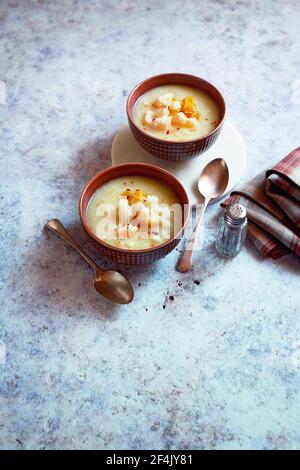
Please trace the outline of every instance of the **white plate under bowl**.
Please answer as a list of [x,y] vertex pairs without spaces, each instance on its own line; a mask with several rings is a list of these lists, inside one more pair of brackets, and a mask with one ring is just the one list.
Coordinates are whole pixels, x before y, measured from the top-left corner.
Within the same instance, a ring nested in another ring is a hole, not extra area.
[[[220,135],[216,142],[205,152],[193,159],[182,162],[170,162],[162,160],[151,155],[142,149],[133,137],[128,125],[124,125],[116,134],[113,141],[111,151],[112,165],[122,164],[128,162],[140,162],[152,164],[158,166],[167,170],[177,177],[187,191],[191,204],[195,205],[202,202],[202,198],[197,189],[197,180],[202,170],[207,163],[213,159],[221,157],[226,161],[229,169],[229,181],[225,193],[222,197],[230,192],[237,184],[241,178],[245,170],[247,157],[246,146],[240,134],[232,123],[227,120],[226,121]],[[211,201],[214,202],[219,199]]]

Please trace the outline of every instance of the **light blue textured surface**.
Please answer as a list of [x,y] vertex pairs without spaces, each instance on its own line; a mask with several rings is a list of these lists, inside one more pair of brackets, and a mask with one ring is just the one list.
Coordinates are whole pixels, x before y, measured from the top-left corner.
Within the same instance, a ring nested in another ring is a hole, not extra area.
[[300,77],[300,5],[298,1],[133,1],[58,1],[2,0],[0,4],[0,78],[7,83],[7,103],[0,106],[1,210],[1,308],[0,339],[6,347],[6,364],[0,365],[0,448],[162,448],[251,449],[300,448],[300,400],[299,261],[291,256],[277,262],[262,260],[248,247],[233,261],[224,261],[217,257],[213,243],[219,208],[213,205],[207,212],[205,246],[196,254],[194,271],[184,276],[174,270],[179,251],[145,270],[125,269],[136,288],[136,298],[131,306],[115,307],[98,297],[92,286],[92,273],[82,260],[58,238],[42,230],[48,218],[59,217],[99,264],[106,265],[97,255],[80,225],[77,209],[79,194],[84,184],[94,173],[110,164],[110,147],[113,135],[125,120],[124,104],[129,90],[141,79],[160,72],[179,71],[196,74],[214,82],[225,94],[230,117],[244,136],[248,149],[247,179],[274,163],[300,144],[300,102],[293,92]]

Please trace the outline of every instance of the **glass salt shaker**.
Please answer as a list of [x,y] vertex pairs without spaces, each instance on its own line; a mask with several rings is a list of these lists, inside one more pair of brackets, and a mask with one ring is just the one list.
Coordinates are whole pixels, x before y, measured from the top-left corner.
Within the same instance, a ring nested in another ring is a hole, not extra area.
[[237,203],[228,205],[225,210],[218,223],[216,246],[218,253],[225,257],[234,257],[239,253],[241,249],[246,236],[247,228],[247,219],[245,207]]

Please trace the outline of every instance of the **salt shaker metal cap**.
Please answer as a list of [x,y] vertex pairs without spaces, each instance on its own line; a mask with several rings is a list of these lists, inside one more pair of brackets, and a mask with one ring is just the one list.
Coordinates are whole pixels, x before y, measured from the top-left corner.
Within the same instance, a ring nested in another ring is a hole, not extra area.
[[226,207],[224,217],[225,217],[227,222],[231,224],[233,226],[239,226],[245,222],[246,218],[246,211],[245,207],[240,204],[236,203],[234,204],[230,204]]
[[216,243],[216,247],[220,255],[227,257],[232,257],[238,254],[243,244],[246,235],[247,227],[247,216],[245,207],[240,204],[234,203],[236,204],[229,204],[226,208],[218,223],[218,227]]

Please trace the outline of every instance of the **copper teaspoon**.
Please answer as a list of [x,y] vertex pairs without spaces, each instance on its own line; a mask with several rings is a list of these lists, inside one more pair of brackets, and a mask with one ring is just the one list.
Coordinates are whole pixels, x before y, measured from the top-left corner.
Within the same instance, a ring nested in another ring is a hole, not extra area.
[[123,275],[116,271],[102,271],[97,265],[75,241],[67,231],[61,222],[57,219],[49,220],[46,225],[50,230],[54,232],[62,238],[78,252],[90,265],[94,269],[95,273],[94,286],[98,293],[115,303],[122,304],[128,304],[133,300],[134,294],[133,289],[130,283]]

